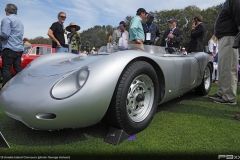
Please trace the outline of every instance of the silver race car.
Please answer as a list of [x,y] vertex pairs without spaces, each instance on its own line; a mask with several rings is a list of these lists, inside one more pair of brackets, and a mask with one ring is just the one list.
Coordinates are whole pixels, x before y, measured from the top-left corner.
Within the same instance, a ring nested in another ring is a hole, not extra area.
[[9,81],[2,89],[0,95],[0,109],[9,116],[24,123],[30,128],[42,130],[55,130],[65,128],[78,128],[90,126],[100,122],[104,117],[114,127],[122,129],[127,133],[131,135],[139,132],[145,129],[151,121],[156,111],[158,105],[168,101],[193,90],[198,94],[202,96],[207,95],[211,88],[212,62],[212,57],[208,54],[203,52],[187,55],[183,55],[177,52],[172,48],[164,48],[157,46],[143,46],[132,45],[129,50],[103,47],[99,51],[97,55],[89,56],[84,56],[67,53],[62,53],[45,55],[33,61],[23,70]]

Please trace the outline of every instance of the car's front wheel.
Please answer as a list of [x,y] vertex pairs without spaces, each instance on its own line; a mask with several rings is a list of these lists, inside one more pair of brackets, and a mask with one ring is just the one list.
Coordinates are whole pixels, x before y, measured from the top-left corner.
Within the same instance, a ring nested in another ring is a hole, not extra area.
[[128,65],[123,72],[119,80],[112,99],[111,103],[107,112],[107,116],[108,122],[115,127],[122,129],[127,133],[131,135],[139,132],[143,130],[148,126],[152,119],[156,111],[159,96],[159,87],[158,78],[156,73],[153,67],[148,63],[144,61],[135,61]]

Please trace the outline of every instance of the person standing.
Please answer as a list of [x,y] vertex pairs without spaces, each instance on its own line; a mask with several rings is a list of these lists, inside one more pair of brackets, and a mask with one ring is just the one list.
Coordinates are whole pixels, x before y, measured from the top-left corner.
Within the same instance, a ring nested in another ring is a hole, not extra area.
[[128,31],[126,31],[127,24],[123,21],[122,20],[119,24],[119,30],[114,30],[112,36],[112,43],[114,46],[114,43],[119,45],[118,46],[124,49],[127,49],[128,47],[129,39],[129,35]]
[[23,46],[31,46],[31,43],[28,42],[28,38],[24,38],[23,41]]
[[181,52],[183,56],[184,55],[187,55],[187,53],[184,47],[183,47]]
[[213,62],[213,66],[212,81],[214,83],[218,83],[218,74],[219,76],[218,69],[218,40],[216,36],[214,34],[208,42],[208,47],[209,51],[214,59]]
[[143,23],[142,24],[145,35],[145,39],[144,44],[151,45],[156,45],[156,44],[160,37],[161,32],[159,28],[156,24],[153,23],[154,17],[154,13],[150,12],[149,14],[148,12],[147,21]]
[[[213,101],[217,103],[224,104],[237,105],[237,85],[238,63],[238,49],[233,48],[235,38],[238,33],[238,26],[240,26],[240,16],[239,12],[240,8],[240,0],[226,0],[222,6],[221,10],[215,23],[214,30],[214,34],[218,39],[218,64],[219,76],[217,89],[217,93],[213,95],[208,95]],[[236,119],[240,120],[240,115],[236,115]]]
[[178,28],[177,27],[177,20],[174,18],[172,18],[168,20],[169,29],[165,31],[163,36],[162,39],[160,46],[168,47],[172,47],[180,49],[180,44],[183,40],[183,32]]
[[94,46],[90,52],[91,55],[95,55],[97,52],[96,53],[96,48]]
[[26,54],[27,54],[29,50],[31,47],[31,43],[29,43],[27,38],[24,38],[23,41],[24,50],[23,53]]
[[130,43],[133,44],[143,44],[143,43],[145,39],[144,31],[142,25],[142,23],[141,23],[143,19],[145,19],[147,14],[148,14],[144,8],[139,8],[137,11],[136,15],[132,20],[131,19],[129,32],[130,36]]
[[52,47],[55,48],[56,48],[56,52],[68,52],[68,46],[67,35],[66,35],[63,23],[64,23],[66,18],[66,14],[64,12],[60,12],[58,15],[58,21],[52,24],[48,31],[47,35],[52,39]]
[[208,42],[208,48],[209,52],[212,56],[214,59],[216,55],[217,52],[218,54],[218,40],[216,36],[214,35],[212,35],[212,36]]
[[6,17],[2,19],[1,24],[1,33],[0,37],[2,42],[2,67],[3,77],[2,86],[4,86],[11,78],[11,69],[12,65],[13,65],[15,72],[18,73],[22,70],[21,65],[21,57],[24,49],[22,43],[22,41],[24,33],[24,27],[22,23],[18,18],[17,15],[17,11],[18,9],[16,5],[12,4],[7,4],[5,9],[6,15]]
[[69,33],[70,32],[67,36],[68,40],[68,44],[71,45],[71,53],[78,54],[80,50],[81,46],[81,39],[80,35],[77,31],[81,30],[80,29],[80,26],[77,25],[73,22],[71,22],[69,26],[66,27],[66,29]]
[[218,68],[218,53],[216,53],[213,61],[213,68],[212,79],[212,83],[218,83],[218,75],[219,77]]
[[197,14],[193,19],[191,34],[190,36],[191,38],[188,49],[188,53],[192,53],[192,54],[196,52],[204,52],[204,45],[203,41],[205,33],[205,26],[203,22],[202,21],[203,19],[201,15],[199,14]]

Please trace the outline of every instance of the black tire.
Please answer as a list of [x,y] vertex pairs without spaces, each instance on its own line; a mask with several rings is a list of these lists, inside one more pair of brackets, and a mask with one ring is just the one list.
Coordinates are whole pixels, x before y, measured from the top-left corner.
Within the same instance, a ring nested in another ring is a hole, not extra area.
[[130,135],[137,133],[143,130],[148,126],[152,119],[156,111],[158,103],[159,93],[159,87],[158,78],[156,73],[153,67],[148,63],[144,61],[136,61],[131,63],[126,67],[121,75],[117,85],[110,105],[106,114],[107,121],[113,127],[118,128],[123,130]]
[[208,94],[211,88],[212,82],[212,68],[210,64],[208,64],[205,69],[204,72],[201,84],[200,83],[200,87],[199,85],[195,90],[196,93],[201,96],[204,96]]

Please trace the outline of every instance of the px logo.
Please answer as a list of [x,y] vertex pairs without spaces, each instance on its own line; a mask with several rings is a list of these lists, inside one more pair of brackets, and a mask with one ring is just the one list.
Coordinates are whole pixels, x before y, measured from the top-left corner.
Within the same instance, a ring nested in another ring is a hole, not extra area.
[[218,159],[240,159],[240,156],[238,155],[234,156],[236,155],[218,155]]

